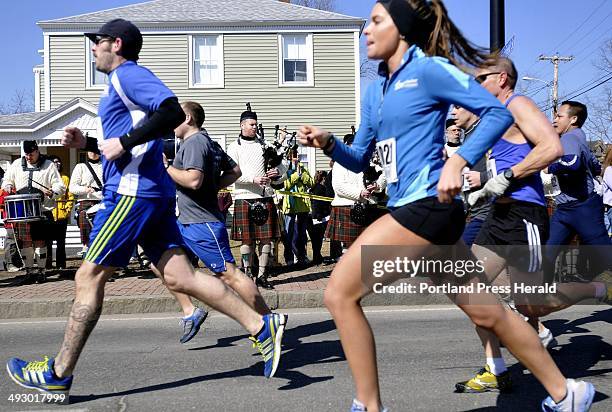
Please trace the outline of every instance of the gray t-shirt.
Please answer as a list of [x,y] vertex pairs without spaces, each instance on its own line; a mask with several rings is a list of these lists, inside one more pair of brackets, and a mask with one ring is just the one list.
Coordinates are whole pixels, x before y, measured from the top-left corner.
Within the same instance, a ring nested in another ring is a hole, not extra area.
[[194,190],[177,185],[177,197],[179,213],[178,220],[183,224],[189,224],[209,222],[223,222],[224,218],[219,209],[217,197],[221,173],[234,168],[236,164],[223,150],[220,145],[215,142],[204,132],[200,132],[186,139],[181,145],[176,155],[173,166],[179,169],[185,170],[194,169],[203,172],[204,179],[200,189]]

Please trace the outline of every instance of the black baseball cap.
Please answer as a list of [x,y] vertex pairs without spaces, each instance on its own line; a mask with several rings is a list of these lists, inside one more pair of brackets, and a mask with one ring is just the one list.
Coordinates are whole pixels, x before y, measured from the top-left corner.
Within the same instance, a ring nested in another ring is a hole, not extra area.
[[85,36],[89,38],[92,42],[96,43],[96,38],[101,37],[121,38],[123,43],[121,55],[128,60],[137,61],[139,53],[142,47],[143,41],[142,35],[139,29],[132,22],[118,18],[105,23],[96,33],[85,33]]
[[34,151],[39,149],[36,141],[31,140],[27,140],[23,142],[23,150],[25,154],[29,154],[33,152]]

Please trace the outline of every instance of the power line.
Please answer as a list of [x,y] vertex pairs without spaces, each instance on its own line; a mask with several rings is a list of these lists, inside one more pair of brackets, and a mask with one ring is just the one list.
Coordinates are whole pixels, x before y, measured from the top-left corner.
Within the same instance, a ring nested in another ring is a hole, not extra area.
[[612,80],[612,76],[609,76],[609,77],[605,79],[593,86],[586,90],[579,93],[568,98],[566,99],[569,100],[570,100],[580,96],[602,85],[611,80]]
[[[607,1],[608,0],[603,0],[591,13],[587,18],[586,18],[567,36],[556,46],[551,50],[559,50],[559,47],[572,36],[599,10]],[[540,60],[536,60],[524,73],[528,73],[539,61]],[[533,76],[536,77],[538,76]]]
[[[588,47],[580,52],[576,55],[576,64],[569,64],[569,68],[563,73],[565,74],[569,73],[577,67],[589,61],[588,57],[583,59],[582,56],[593,55],[593,48],[598,49],[605,45],[611,39],[607,39],[601,42],[594,42]],[[579,55],[581,58],[578,58]]]
[[[563,100],[571,100],[584,94],[602,85],[611,80],[612,80],[612,75],[607,78],[601,81],[588,89],[581,92],[570,97],[564,97]],[[553,106],[549,106],[544,109],[544,111],[548,110]]]
[[543,90],[548,88],[549,86],[549,84],[546,85],[542,86],[541,86],[534,90],[530,92],[526,93],[527,96],[532,97],[536,95],[542,91]]
[[[587,81],[575,89],[569,92],[563,94],[558,100],[567,100],[567,96],[578,93],[594,84],[599,82],[603,79],[612,74],[612,72],[606,72],[605,74],[599,77],[594,78]],[[550,105],[548,97],[546,100],[542,100],[536,103],[536,105]]]
[[577,93],[581,92],[582,90],[591,86],[596,83],[600,82],[603,79],[612,74],[612,72],[606,72],[605,74],[601,75],[601,76],[590,80],[582,84],[582,85],[575,89],[571,91],[564,94],[563,96],[564,100],[567,96]]
[[604,19],[594,26],[587,32],[570,46],[565,50],[567,51],[572,50],[572,48],[583,40],[584,38],[590,34],[603,23],[607,21],[607,20],[612,14],[612,12],[608,13],[604,18]]
[[[600,47],[602,43],[599,40],[609,32],[606,30],[602,33],[597,34],[596,30],[612,15],[612,11],[598,23],[591,27],[591,29],[575,41],[568,47],[564,48],[564,52],[571,52],[586,39],[590,40],[587,46],[580,49],[576,55],[577,58],[574,64],[570,64],[568,69],[565,72],[566,74],[588,61],[588,59],[582,58],[578,59],[578,57],[586,56],[592,53],[592,49],[595,48]],[[538,77],[542,75],[543,69],[539,69],[532,77]],[[593,34],[597,35],[595,37],[591,36],[591,38],[587,37]],[[603,29],[606,29],[605,25]]]
[[559,47],[569,39],[598,11],[607,1],[608,0],[603,0],[591,13],[586,19],[567,36],[556,46],[552,49],[555,50],[559,50]]

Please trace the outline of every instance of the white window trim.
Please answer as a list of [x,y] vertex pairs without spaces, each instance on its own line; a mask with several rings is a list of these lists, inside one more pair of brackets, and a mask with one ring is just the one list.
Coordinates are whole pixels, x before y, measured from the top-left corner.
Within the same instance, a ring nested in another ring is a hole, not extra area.
[[43,72],[43,70],[38,68],[34,68],[33,70],[34,76],[34,84],[35,82],[34,91],[34,112],[38,112],[42,111],[40,103],[41,103],[40,87],[41,81],[41,72]]
[[310,175],[314,178],[314,176],[316,172],[316,151],[314,147],[307,147],[306,149],[306,153],[308,161],[308,170]]
[[91,68],[92,60],[91,41],[85,36],[84,41],[86,61],[86,68],[85,72],[86,76],[85,83],[85,90],[104,90],[107,86],[107,84],[98,84],[100,85],[93,84],[94,75]]
[[[313,37],[312,33],[301,33],[278,33],[278,83],[279,87],[314,87],[314,70],[313,47]],[[307,81],[303,82],[284,82],[284,73],[283,54],[284,50],[283,45],[283,36],[287,36],[300,35],[306,35],[306,47],[308,55],[307,58]]]
[[[189,82],[188,89],[206,89],[225,88],[224,81],[225,77],[224,66],[224,38],[223,34],[213,33],[202,33],[197,35],[191,34],[188,37],[188,44],[189,54],[188,61],[189,67],[188,71],[189,75]],[[219,83],[209,84],[195,84],[194,81],[195,77],[194,72],[194,37],[205,37],[207,36],[211,37],[216,36],[217,38],[217,43],[220,50],[220,59],[219,68],[221,72]]]
[[50,110],[51,104],[51,92],[50,69],[50,37],[48,34],[44,34],[44,54],[43,58],[44,70],[44,91],[45,95],[44,100],[44,108],[41,110]]

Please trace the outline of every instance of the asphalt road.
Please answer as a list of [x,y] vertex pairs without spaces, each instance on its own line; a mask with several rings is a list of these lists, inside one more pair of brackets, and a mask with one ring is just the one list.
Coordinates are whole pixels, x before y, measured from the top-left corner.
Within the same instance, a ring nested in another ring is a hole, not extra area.
[[[350,374],[332,321],[325,310],[292,310],[284,342],[284,354],[276,377],[270,380],[263,378],[263,364],[238,324],[218,314],[211,315],[199,335],[187,345],[178,344],[179,326],[177,318],[172,314],[104,317],[94,332],[79,363],[68,406],[9,402],[10,394],[25,394],[30,391],[15,385],[3,371],[0,380],[0,411],[34,410],[147,411],[348,411],[354,393]],[[437,307],[403,308],[367,308],[368,315],[376,334],[383,400],[390,411],[535,411],[545,396],[543,388],[510,355],[506,354],[516,388],[513,394],[454,394],[454,382],[467,378],[484,363],[479,344],[471,326],[462,313],[453,308]],[[606,306],[579,306],[550,317],[547,322],[561,344],[551,352],[567,377],[589,379],[599,390],[592,411],[612,411],[612,345],[612,309]],[[63,336],[64,319],[30,319],[0,322],[0,359],[4,362],[13,355],[29,360],[39,359],[42,354],[54,355]]]

